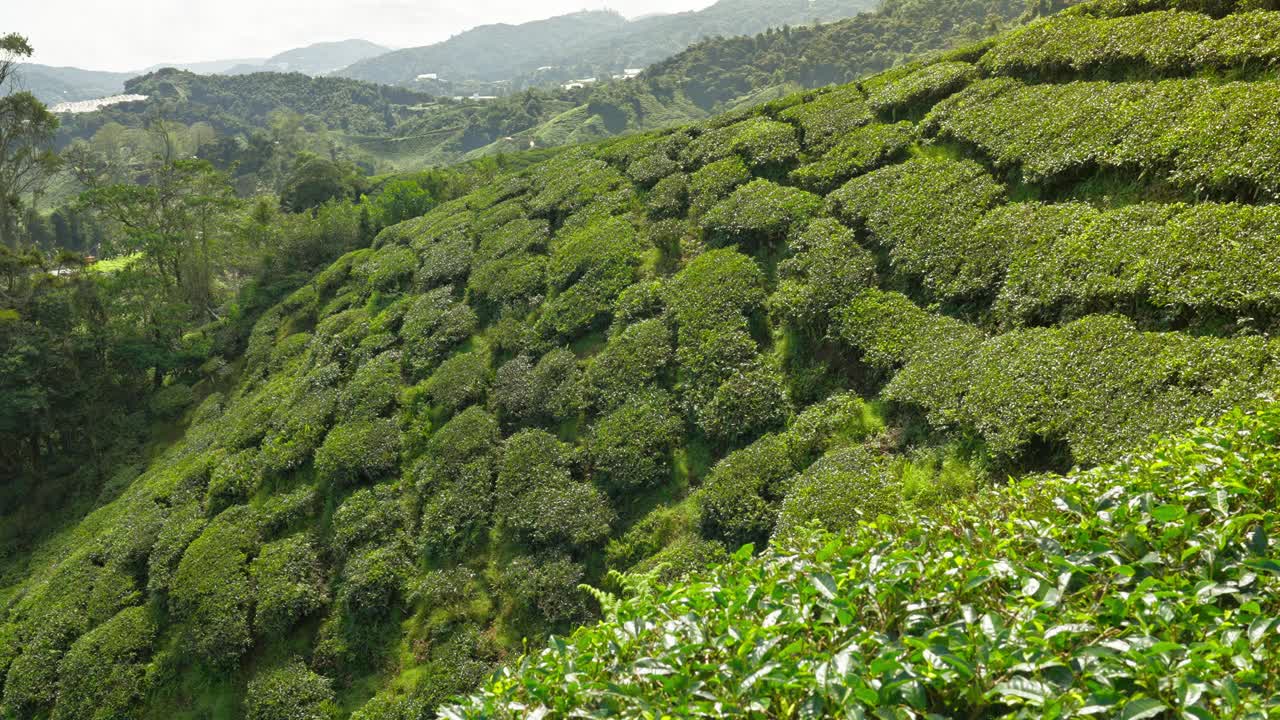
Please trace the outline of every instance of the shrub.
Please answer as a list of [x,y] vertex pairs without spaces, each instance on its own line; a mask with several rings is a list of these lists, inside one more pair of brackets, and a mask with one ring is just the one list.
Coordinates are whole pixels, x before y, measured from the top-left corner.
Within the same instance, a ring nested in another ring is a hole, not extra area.
[[724,546],[719,542],[694,536],[686,536],[677,539],[665,546],[654,555],[636,564],[633,571],[638,574],[653,573],[657,581],[668,582],[694,576],[703,573],[709,568],[724,563],[729,557]]
[[760,367],[733,375],[722,383],[698,416],[699,425],[710,438],[732,446],[778,428],[785,423],[790,413],[790,403],[781,375],[771,369]]
[[799,327],[812,329],[819,335],[824,332],[831,313],[849,302],[864,289],[877,283],[875,257],[857,243],[856,234],[832,219],[819,219],[797,234],[791,242],[792,255],[778,266],[779,285],[768,303],[776,316]]
[[673,218],[679,218],[685,214],[689,204],[691,191],[689,176],[681,173],[669,175],[655,184],[646,197],[646,206],[651,217],[656,219]]
[[246,502],[256,490],[261,478],[257,463],[258,452],[255,448],[225,455],[213,467],[205,496],[205,509],[210,517],[216,516],[229,507]]
[[901,488],[891,463],[861,446],[838,451],[822,458],[795,480],[782,504],[776,533],[784,536],[815,521],[830,532],[853,529],[861,521],[870,521],[881,515],[892,515],[901,502]]
[[163,523],[148,558],[147,569],[148,582],[147,589],[150,593],[160,593],[169,589],[173,577],[183,556],[191,542],[201,535],[207,523],[200,507],[195,502],[171,508],[165,514]]
[[672,451],[682,436],[683,424],[673,409],[671,399],[662,392],[649,392],[637,396],[599,420],[592,429],[586,447],[597,483],[616,497],[635,490],[656,486],[666,480],[670,473]]
[[302,534],[265,544],[250,565],[250,575],[256,590],[257,601],[254,618],[254,629],[259,636],[281,636],[295,625],[298,621],[320,609],[326,601],[323,573],[318,555],[310,540]]
[[656,385],[673,358],[671,333],[665,322],[659,319],[650,319],[631,325],[611,338],[604,350],[591,359],[585,373],[585,382],[595,407],[609,409],[618,406],[635,393]]
[[413,567],[400,547],[392,545],[369,549],[347,560],[340,576],[337,601],[342,610],[348,617],[366,620],[388,615],[403,594]]
[[972,242],[972,229],[987,211],[1004,198],[1003,188],[991,178],[984,168],[976,162],[920,159],[878,170],[853,180],[830,196],[831,207],[849,225],[865,226],[880,243],[889,249],[890,258],[897,270],[924,278],[926,286],[945,297],[978,290],[958,269],[972,262],[970,256],[987,250]]
[[891,124],[873,124],[854,130],[840,138],[838,143],[819,159],[794,170],[789,177],[792,182],[810,191],[825,194],[834,190],[848,180],[881,167],[903,157],[915,138],[915,125],[908,121]]
[[218,668],[233,667],[251,645],[249,624],[253,595],[248,569],[248,559],[258,546],[255,518],[247,507],[237,507],[222,513],[186,548],[173,579],[169,597],[175,616],[184,623],[184,648],[201,661]]
[[696,258],[670,281],[666,288],[666,301],[683,333],[683,328],[703,328],[741,324],[742,318],[758,309],[766,299],[764,274],[754,260],[730,247],[704,253]]
[[549,237],[549,229],[546,221],[521,218],[512,221],[482,236],[468,281],[468,289],[479,298],[496,307],[512,306],[520,307],[533,298],[545,292],[546,257],[540,254],[544,250]]
[[627,176],[637,185],[643,188],[651,188],[660,181],[678,171],[680,165],[663,153],[654,153],[637,159],[630,164],[627,169]]
[[794,228],[804,227],[822,208],[822,198],[804,191],[780,185],[760,179],[739,188],[727,199],[719,203],[702,218],[701,225],[710,245],[717,246],[740,244],[746,249],[755,249],[775,245],[785,240]]
[[547,270],[548,285],[553,294],[543,309],[539,323],[543,336],[569,341],[607,319],[620,292],[632,284],[640,258],[641,249],[634,226],[625,218],[608,218],[590,224],[555,240]]
[[145,607],[132,607],[119,612],[115,617],[79,638],[72,646],[58,666],[59,685],[57,703],[51,716],[57,720],[76,718],[141,718],[141,706],[150,685],[146,666],[158,630]]
[[489,353],[477,350],[472,352],[458,354],[444,361],[425,383],[424,390],[434,404],[450,413],[456,412],[483,399],[490,381]]
[[618,296],[615,306],[612,332],[639,322],[660,316],[664,312],[663,280],[648,280],[639,282],[627,288]]
[[758,171],[767,172],[780,170],[795,161],[801,150],[794,128],[786,123],[774,121],[764,118],[754,118],[729,128],[736,130],[729,147],[751,167]]
[[579,587],[584,577],[584,568],[566,557],[553,555],[515,558],[502,570],[499,585],[503,598],[509,603],[514,614],[532,621],[537,625],[553,626],[581,622],[588,617],[585,594]]
[[535,366],[527,356],[520,356],[504,364],[497,372],[493,394],[494,406],[505,421],[513,423],[550,422],[576,415],[582,403],[582,383],[577,358],[571,351],[561,349],[553,351],[542,357]]
[[401,526],[401,509],[398,485],[380,484],[372,487],[359,489],[343,502],[334,513],[332,524],[333,528],[332,547],[335,554],[343,558],[362,546],[373,543],[384,543],[393,537]]
[[355,420],[338,424],[328,433],[322,446],[316,451],[315,464],[317,478],[336,487],[343,487],[362,482],[375,482],[396,469],[399,461],[400,445],[399,430],[392,420]]
[[282,473],[296,469],[306,463],[323,441],[326,432],[330,427],[338,402],[337,392],[328,388],[318,389],[308,388],[302,383],[295,383],[292,389],[292,397],[286,402],[279,402],[266,425],[268,432],[261,444],[261,450],[257,458],[259,472],[266,474]]
[[400,393],[401,385],[401,354],[396,351],[387,351],[360,366],[345,389],[342,399],[345,418],[361,418],[374,419],[388,415],[393,411]]
[[405,289],[419,266],[419,255],[411,248],[395,245],[388,245],[367,256],[361,263],[352,268],[353,277],[363,281],[369,292],[377,291],[390,292]]
[[978,68],[966,62],[952,61],[935,63],[881,86],[870,92],[867,100],[869,108],[881,114],[925,108],[965,87],[979,77]]
[[838,141],[854,133],[873,119],[862,92],[854,86],[845,86],[821,94],[809,101],[783,111],[779,118],[798,125],[802,132],[805,148],[812,153],[823,152],[832,147]]
[[419,377],[426,376],[459,344],[471,337],[477,326],[477,317],[470,307],[453,299],[450,287],[436,289],[421,295],[407,312],[399,334],[404,344],[404,360],[407,368]]
[[740,158],[733,157],[711,163],[692,173],[689,183],[690,215],[700,216],[709,210],[722,199],[728,196],[734,189],[751,181],[752,175]]
[[577,152],[569,151],[537,166],[530,177],[532,186],[537,190],[529,200],[529,211],[535,216],[551,219],[554,224],[584,207],[597,198],[628,186],[626,179],[623,175],[600,160],[589,159]]
[[425,454],[414,469],[415,490],[419,496],[428,498],[422,517],[423,541],[430,550],[439,552],[456,549],[468,541],[475,531],[487,524],[493,503],[493,458],[500,436],[497,420],[479,407],[472,407],[455,416],[431,437]]
[[515,435],[505,443],[497,477],[496,492],[497,515],[500,525],[512,533],[518,541],[542,546],[571,545],[584,546],[607,537],[613,516],[607,500],[592,485],[574,481],[569,470],[570,447],[561,443],[553,436],[541,430],[530,430]]
[[310,671],[300,660],[294,659],[284,666],[261,672],[250,681],[245,699],[247,720],[329,720],[335,716],[336,708],[331,680]]
[[706,537],[721,541],[733,549],[749,544],[764,548],[776,524],[778,503],[784,495],[785,483],[798,472],[792,461],[786,437],[779,435],[766,435],[747,447],[730,454],[714,466],[697,495],[700,528]]

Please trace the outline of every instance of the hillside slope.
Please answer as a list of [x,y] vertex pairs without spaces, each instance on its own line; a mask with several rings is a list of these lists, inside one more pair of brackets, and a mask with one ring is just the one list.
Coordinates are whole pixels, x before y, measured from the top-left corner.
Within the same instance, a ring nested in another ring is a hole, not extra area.
[[125,73],[98,72],[69,67],[56,67],[31,63],[24,63],[18,66],[17,74],[18,80],[17,87],[31,92],[42,102],[49,105],[95,99],[117,95],[123,92],[125,82],[133,75]]
[[[609,584],[611,570],[695,574],[750,542],[758,548],[809,523],[844,532],[866,517],[924,517],[998,479],[1118,460],[1156,434],[1178,433],[1273,390],[1280,375],[1280,262],[1274,69],[1280,12],[1248,2],[1097,0],[1012,33],[841,87],[803,93],[697,125],[574,148],[382,233],[372,247],[345,256],[258,321],[233,383],[196,387],[183,438],[145,468],[119,475],[120,495],[25,559],[26,578],[0,592],[0,670],[5,718],[416,718],[480,684],[494,668],[597,615],[580,583]],[[1234,551],[1243,532],[1266,558],[1276,529],[1266,485],[1223,499],[1175,485],[1055,530],[1104,533],[1109,518],[1134,524],[1123,551],[1154,542],[1181,568],[1161,576],[1178,590],[1212,572],[1195,607],[1134,595],[1152,641],[1179,642],[1219,625],[1232,634],[1184,663],[1228,657],[1241,622],[1268,642],[1270,599],[1253,606]],[[1146,674],[1096,701],[1155,699],[1142,684],[1170,674],[1165,645],[1130,644]],[[1010,696],[1036,703],[1066,677],[1040,655],[998,660],[1030,680]],[[1103,557],[1070,555],[1027,595],[1065,597]],[[845,584],[815,586],[838,599],[866,556],[836,547],[817,556]],[[1275,664],[1268,655],[1230,679],[1252,704]],[[931,700],[906,678],[885,699],[900,717]],[[1020,547],[1010,572],[1036,572],[1053,547]],[[1204,670],[1211,687],[1192,687],[1182,699],[1226,697],[1221,671]],[[999,547],[950,544],[966,562],[999,561]],[[1198,535],[1205,507],[1225,506],[1237,520]],[[952,693],[958,666],[939,653],[934,686]],[[636,673],[666,678],[664,692],[685,692],[680,675],[646,664]],[[922,583],[949,613],[964,613],[959,596]],[[1157,622],[1193,623],[1185,636],[1161,638]],[[1272,564],[1251,564],[1250,583],[1270,583]],[[1128,717],[1155,717],[1164,710],[1143,702]],[[503,693],[562,694],[532,683]],[[1081,533],[1078,538],[1092,554],[1114,551]],[[1095,636],[1068,627],[1047,640]],[[747,680],[775,687],[764,665]],[[603,674],[578,675],[587,694]],[[992,592],[979,599],[993,607],[1011,596]],[[897,595],[884,608],[917,609]],[[921,535],[896,538],[907,552]]]
[[694,42],[712,36],[754,34],[768,28],[836,20],[873,8],[870,0],[721,0],[705,10],[628,20],[613,11],[586,11],[516,26],[501,24],[478,27],[436,45],[405,49],[352,65],[338,74],[360,80],[430,89],[436,83],[418,83],[420,75],[431,74],[452,83],[467,82],[498,83],[517,81],[514,88],[528,87],[533,80],[517,80],[549,69],[556,72],[541,74],[541,79],[555,81],[644,67],[678,52]]
[[260,72],[302,73],[313,76],[329,75],[358,62],[386,54],[390,49],[365,40],[353,39],[349,40],[318,43],[280,53],[260,63],[242,64],[230,68],[224,74],[239,75]]

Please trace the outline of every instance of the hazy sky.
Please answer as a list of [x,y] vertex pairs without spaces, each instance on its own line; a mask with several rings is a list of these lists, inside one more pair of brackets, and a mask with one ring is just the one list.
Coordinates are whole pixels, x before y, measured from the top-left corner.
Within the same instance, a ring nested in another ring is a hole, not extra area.
[[163,62],[190,62],[235,58],[266,57],[288,49],[322,41],[361,38],[393,47],[428,45],[478,25],[497,22],[518,23],[586,9],[613,8],[627,16],[695,9],[709,6],[714,0],[0,0],[0,33],[17,32],[28,36],[36,50],[35,63],[127,72]]

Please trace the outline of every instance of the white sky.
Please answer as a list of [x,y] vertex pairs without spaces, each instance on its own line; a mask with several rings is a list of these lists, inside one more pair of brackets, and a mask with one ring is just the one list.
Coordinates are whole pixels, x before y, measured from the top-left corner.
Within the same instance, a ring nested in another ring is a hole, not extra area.
[[658,12],[673,12],[708,7],[714,0],[0,0],[0,33],[17,32],[27,36],[36,50],[35,63],[125,72],[156,64],[270,56],[282,51],[323,41],[362,38],[394,48],[431,44],[478,25],[499,22],[515,24],[587,9],[613,8],[629,17]]

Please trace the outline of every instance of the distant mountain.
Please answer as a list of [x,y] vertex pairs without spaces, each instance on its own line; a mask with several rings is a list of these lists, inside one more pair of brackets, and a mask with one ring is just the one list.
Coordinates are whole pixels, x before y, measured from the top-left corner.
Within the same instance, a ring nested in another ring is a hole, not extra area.
[[319,43],[287,51],[257,63],[242,64],[228,69],[223,74],[236,75],[257,72],[297,72],[314,76],[327,75],[361,61],[386,54],[391,49],[365,40],[353,39],[343,41]]
[[167,62],[154,65],[137,72],[131,73],[130,76],[139,76],[170,68],[201,74],[224,74],[236,67],[258,65],[268,61],[263,58],[239,58],[186,63]]
[[707,37],[752,34],[783,25],[805,25],[849,17],[876,7],[876,0],[722,0],[703,10],[628,20],[617,13],[604,11],[581,12],[521,25],[493,25],[478,27],[442,43],[397,51],[352,65],[337,74],[366,81],[402,85],[430,85],[437,79],[452,82],[510,82],[552,67],[562,70],[561,78],[643,67],[668,57]]
[[91,71],[70,67],[57,67],[26,63],[19,66],[17,87],[31,92],[44,103],[51,105],[66,102],[75,102],[116,95],[124,91],[124,83],[135,74]]

